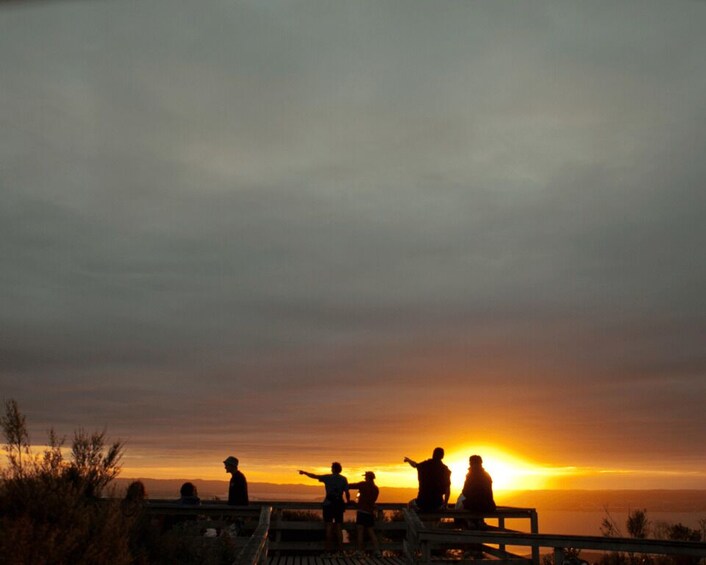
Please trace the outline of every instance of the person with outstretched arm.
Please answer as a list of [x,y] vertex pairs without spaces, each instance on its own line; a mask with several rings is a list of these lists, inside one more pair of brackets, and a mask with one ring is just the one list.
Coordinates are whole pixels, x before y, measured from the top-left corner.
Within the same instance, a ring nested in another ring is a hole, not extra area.
[[450,496],[450,479],[451,471],[442,461],[445,454],[443,448],[438,447],[433,450],[432,458],[418,463],[405,456],[404,461],[417,470],[418,475],[419,487],[417,498],[410,502],[410,506],[422,512],[434,512],[446,507]]
[[375,477],[375,473],[371,471],[367,471],[364,475],[364,481],[349,484],[349,489],[354,489],[359,491],[357,506],[356,524],[357,538],[357,549],[359,558],[364,555],[364,543],[366,532],[370,539],[374,549],[374,553],[375,557],[382,557],[374,527],[375,523],[375,504],[379,494],[379,489],[374,481]]
[[323,517],[326,528],[326,552],[331,553],[335,547],[338,552],[342,551],[342,531],[341,526],[346,505],[350,500],[349,486],[346,477],[341,474],[342,470],[341,463],[333,462],[331,466],[331,474],[319,475],[305,471],[299,469],[299,474],[322,482],[325,487],[325,498],[323,502]]

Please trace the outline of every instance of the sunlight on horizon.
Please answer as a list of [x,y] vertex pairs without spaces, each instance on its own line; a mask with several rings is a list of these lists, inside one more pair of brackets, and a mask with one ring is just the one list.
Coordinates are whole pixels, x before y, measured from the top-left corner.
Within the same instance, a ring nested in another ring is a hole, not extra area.
[[[493,479],[494,491],[528,490],[552,488],[552,478],[573,473],[575,468],[553,468],[536,464],[510,451],[487,445],[475,445],[448,451],[444,461],[452,472],[452,495],[457,496],[462,489],[468,467],[468,457],[474,453],[483,456],[484,466]],[[416,488],[418,483],[416,470],[400,460],[398,464],[389,462],[379,465],[343,464],[343,474],[351,482],[360,481],[365,472],[371,470],[375,472],[377,485],[390,488]],[[126,464],[123,469],[123,476],[140,476],[160,479],[177,478],[200,478],[208,480],[228,480],[219,458],[214,458],[213,463],[208,465],[188,466],[167,465],[161,466],[131,466]],[[240,466],[250,482],[266,482],[280,484],[316,484],[311,480],[298,474],[299,466],[281,465],[269,465],[265,468],[262,463],[253,462],[249,464],[243,459]],[[330,466],[313,466],[303,466],[305,470],[318,474],[330,473]]]
[[468,469],[468,458],[476,453],[482,457],[484,467],[493,480],[494,491],[529,490],[547,488],[550,473],[548,469],[532,463],[508,451],[493,446],[475,445],[455,450],[447,455],[445,460],[452,472],[452,491],[461,492]]
[[[633,467],[600,468],[564,465],[558,466],[531,460],[512,450],[489,445],[461,443],[447,451],[444,461],[452,472],[452,500],[460,494],[468,468],[468,457],[474,454],[481,455],[486,469],[492,477],[494,490],[498,492],[551,489],[563,490],[570,489],[663,488],[666,476],[675,484],[680,482],[691,488],[699,488],[706,481],[704,472],[690,472],[677,469],[640,469]],[[200,459],[198,465],[187,465],[183,459],[153,459],[143,456],[126,457],[121,473],[121,477],[164,479],[194,479],[227,481],[229,477],[223,467],[221,454]],[[318,474],[328,474],[331,468],[326,465],[272,464],[242,456],[241,467],[249,482],[259,483],[317,485],[316,481],[297,474],[300,468]],[[375,471],[377,484],[382,487],[416,489],[418,485],[416,470],[401,460],[376,464],[362,464],[355,462],[349,465],[342,457],[343,473],[351,483],[361,481],[364,471]]]

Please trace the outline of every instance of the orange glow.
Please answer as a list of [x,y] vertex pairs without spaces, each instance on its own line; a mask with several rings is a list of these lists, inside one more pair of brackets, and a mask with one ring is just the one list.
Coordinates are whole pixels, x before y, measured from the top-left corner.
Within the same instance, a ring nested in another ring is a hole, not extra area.
[[473,445],[447,454],[446,463],[452,471],[452,492],[459,493],[462,489],[468,467],[468,459],[470,455],[477,454],[483,458],[484,467],[492,477],[494,490],[528,490],[546,488],[551,471],[547,469],[501,449],[491,446]]
[[[478,454],[483,457],[485,467],[492,477],[495,491],[506,491],[548,489],[573,489],[662,488],[665,482],[686,484],[688,488],[702,488],[706,474],[702,471],[686,471],[675,469],[601,468],[597,467],[561,466],[534,461],[509,449],[492,445],[459,443],[448,448],[444,460],[452,472],[452,501],[460,494],[468,467],[469,455]],[[223,453],[200,458],[197,465],[182,458],[161,457],[155,460],[146,455],[140,455],[133,452],[127,453],[120,476],[136,478],[229,480],[222,464]],[[316,484],[296,473],[301,468],[319,474],[330,473],[330,466],[313,466],[301,461],[294,460],[285,465],[244,457],[241,461],[241,468],[250,482],[285,484]],[[400,458],[393,461],[367,462],[343,460],[343,474],[351,481],[361,480],[363,473],[369,469],[376,473],[378,486],[417,489],[417,472]],[[414,454],[419,461],[431,455],[418,451]],[[70,460],[70,453],[65,453],[66,458]]]

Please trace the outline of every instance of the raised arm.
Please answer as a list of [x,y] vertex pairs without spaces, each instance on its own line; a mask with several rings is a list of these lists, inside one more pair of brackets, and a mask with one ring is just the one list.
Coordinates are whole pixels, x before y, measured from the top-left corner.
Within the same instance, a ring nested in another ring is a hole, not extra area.
[[406,458],[405,456],[404,461],[414,468],[417,468],[418,464],[418,463],[414,461],[407,457]]
[[310,478],[318,480],[320,476],[306,471],[300,470],[299,469],[299,474],[302,475],[308,476]]

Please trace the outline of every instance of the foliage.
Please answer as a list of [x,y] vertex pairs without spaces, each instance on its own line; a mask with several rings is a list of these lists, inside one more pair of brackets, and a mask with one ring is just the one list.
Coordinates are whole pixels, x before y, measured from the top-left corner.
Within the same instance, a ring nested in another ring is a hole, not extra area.
[[[283,530],[281,533],[281,541],[312,542],[323,541],[325,538],[325,532],[322,524],[321,528],[298,530]],[[322,523],[322,517],[320,512],[300,510],[283,510],[281,518],[284,521],[299,521],[317,523]]]
[[[563,548],[563,554],[564,564],[569,565],[587,565],[587,562],[580,557],[581,551],[582,550],[574,548]],[[555,557],[553,553],[548,553],[542,556],[542,565],[554,565],[555,561]]]
[[24,468],[23,455],[26,462],[30,455],[30,451],[29,436],[27,432],[25,416],[20,413],[17,403],[13,398],[5,403],[5,415],[0,417],[0,425],[6,440],[5,449],[8,458],[9,466],[8,472],[14,476],[20,476]]
[[14,400],[6,401],[4,415],[0,417],[0,425],[4,436],[8,465],[0,470],[0,553],[7,564],[31,564],[58,563],[84,564],[103,563],[126,564],[132,562],[128,542],[132,521],[122,513],[118,503],[98,498],[118,472],[123,449],[121,441],[106,447],[105,432],[90,434],[80,431],[75,435],[72,447],[72,460],[65,462],[62,451],[63,441],[50,429],[47,447],[41,455],[35,455],[32,451],[25,418]]
[[219,537],[204,537],[203,532],[203,525],[198,522],[186,520],[175,525],[161,534],[156,541],[157,544],[150,562],[159,565],[170,565],[176,563],[183,565],[230,565],[233,561],[233,556],[236,551],[235,540],[224,530]]
[[649,523],[647,516],[646,509],[639,510],[639,509],[629,513],[626,523],[626,527],[630,537],[638,539],[645,539],[648,534]]
[[[692,529],[680,523],[674,524],[663,522],[658,522],[653,525],[648,521],[646,508],[630,511],[625,524],[629,536],[638,539],[645,539],[651,535],[657,539],[664,539],[688,541],[701,541],[703,532],[698,529]],[[611,552],[601,558],[599,565],[697,565],[701,559],[697,557],[675,555],[671,556],[661,556],[637,555],[633,553]],[[621,530],[619,526],[606,510],[606,517],[602,520],[601,531],[605,537],[622,537]],[[701,520],[700,525],[702,529],[706,526],[706,520]]]

